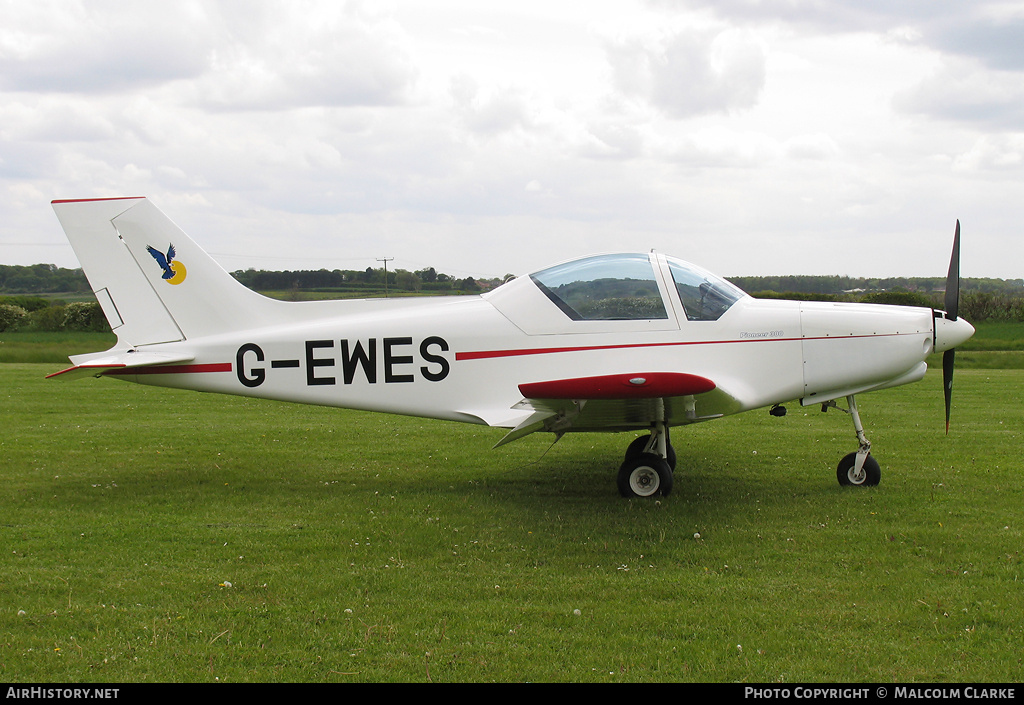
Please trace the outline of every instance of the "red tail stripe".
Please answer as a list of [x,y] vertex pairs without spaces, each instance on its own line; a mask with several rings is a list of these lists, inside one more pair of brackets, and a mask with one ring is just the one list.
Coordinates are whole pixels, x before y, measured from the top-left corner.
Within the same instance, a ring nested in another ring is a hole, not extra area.
[[148,366],[111,370],[105,374],[109,375],[137,375],[160,374],[187,374],[221,372],[232,372],[232,363],[222,363],[198,364],[186,365]]

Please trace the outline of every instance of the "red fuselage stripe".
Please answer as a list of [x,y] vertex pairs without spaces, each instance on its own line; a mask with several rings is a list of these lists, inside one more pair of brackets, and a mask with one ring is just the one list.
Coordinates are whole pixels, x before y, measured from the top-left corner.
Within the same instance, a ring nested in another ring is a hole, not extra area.
[[148,366],[113,370],[106,373],[108,375],[136,375],[159,374],[186,374],[220,372],[232,372],[232,363],[211,363],[209,364],[177,365],[157,366]]
[[[903,334],[893,334],[841,336],[808,338],[784,338],[737,340],[673,342],[546,348],[538,348],[482,351],[458,352],[455,357],[456,361],[464,361],[533,355],[629,349],[702,345],[718,345],[743,343],[792,342],[804,340],[837,340],[858,338],[899,336]],[[158,365],[108,370],[105,374],[111,375],[184,374],[223,372],[233,371],[232,362],[217,363],[182,365]]]
[[[619,344],[615,345],[525,349],[463,352],[456,354],[456,360],[471,360],[518,356],[591,351],[679,346],[722,344],[761,342],[768,342],[768,339],[752,339],[750,340],[707,341],[633,344]],[[799,340],[801,339],[787,338],[789,339],[769,339],[773,342]]]
[[824,336],[809,338],[759,338],[724,340],[647,343],[551,348],[539,348],[462,352],[456,353],[456,361],[462,361],[531,355],[535,355],[576,352],[645,348],[689,346],[698,345],[719,345],[749,343],[790,342],[808,340],[844,340],[860,338],[899,336],[904,334],[898,333],[891,334],[834,336]]

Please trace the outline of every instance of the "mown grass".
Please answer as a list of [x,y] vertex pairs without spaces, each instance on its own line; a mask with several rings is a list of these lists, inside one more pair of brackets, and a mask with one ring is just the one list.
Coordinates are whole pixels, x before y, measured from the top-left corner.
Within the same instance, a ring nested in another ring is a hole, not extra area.
[[962,344],[961,348],[965,350],[1024,350],[1024,322],[984,322],[976,324],[976,333],[971,339]]
[[[976,325],[976,334],[957,348],[956,365],[958,370],[967,369],[1024,369],[1024,323],[1010,322],[983,322]],[[941,369],[942,363],[942,354],[934,354],[927,361],[929,367]]]
[[624,501],[615,490],[614,475],[627,435],[570,435],[549,449],[551,437],[536,435],[491,452],[501,430],[135,386],[113,380],[45,381],[53,365],[0,365],[0,456],[4,457],[0,529],[0,678],[13,682],[688,681],[1015,681],[1021,678],[1024,649],[1020,456],[1024,372],[960,370],[950,436],[943,435],[941,384],[935,371],[922,383],[862,396],[861,410],[884,473],[878,488],[840,488],[834,464],[856,444],[846,415],[795,407],[781,420],[759,411],[675,431],[680,467],[673,496],[656,501]]
[[107,350],[116,342],[116,336],[112,333],[19,331],[13,332],[0,332],[0,363],[51,363],[69,365],[67,356]]

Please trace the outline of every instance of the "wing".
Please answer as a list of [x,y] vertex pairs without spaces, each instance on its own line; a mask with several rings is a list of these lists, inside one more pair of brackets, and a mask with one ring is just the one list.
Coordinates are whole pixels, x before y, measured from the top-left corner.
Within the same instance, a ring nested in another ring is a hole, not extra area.
[[168,264],[173,261],[176,255],[175,249],[173,245],[169,243],[168,251],[166,256],[166,260]]
[[599,376],[520,384],[519,389],[527,398],[550,399],[586,399],[590,400],[643,399],[693,395],[713,391],[717,385],[711,380],[700,376],[683,373],[644,373]]
[[655,420],[664,420],[671,426],[707,420],[738,411],[742,406],[737,399],[708,378],[684,373],[654,373],[622,374],[546,381],[518,385],[524,397],[514,408],[534,412],[507,434],[497,445],[502,445],[540,430],[562,433],[570,431],[614,431],[649,428]]

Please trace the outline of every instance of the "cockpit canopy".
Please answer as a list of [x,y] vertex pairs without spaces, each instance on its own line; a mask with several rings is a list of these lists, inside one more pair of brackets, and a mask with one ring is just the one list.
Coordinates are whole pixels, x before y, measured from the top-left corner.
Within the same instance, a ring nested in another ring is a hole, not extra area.
[[486,299],[527,334],[582,333],[677,330],[683,318],[689,321],[715,321],[724,315],[737,301],[746,296],[742,291],[719,277],[684,261],[658,254],[625,253],[592,256],[560,264],[512,281],[485,295]]
[[[655,320],[668,318],[665,302],[660,292],[651,256],[644,254],[615,254],[589,257],[552,267],[531,275],[532,279],[546,296],[572,320]],[[671,257],[664,258],[687,319],[693,321],[717,321],[744,293],[731,284],[693,265]]]
[[532,279],[546,296],[572,320],[611,320],[664,319],[668,316],[648,255],[622,254],[596,256],[561,264],[531,275]]

